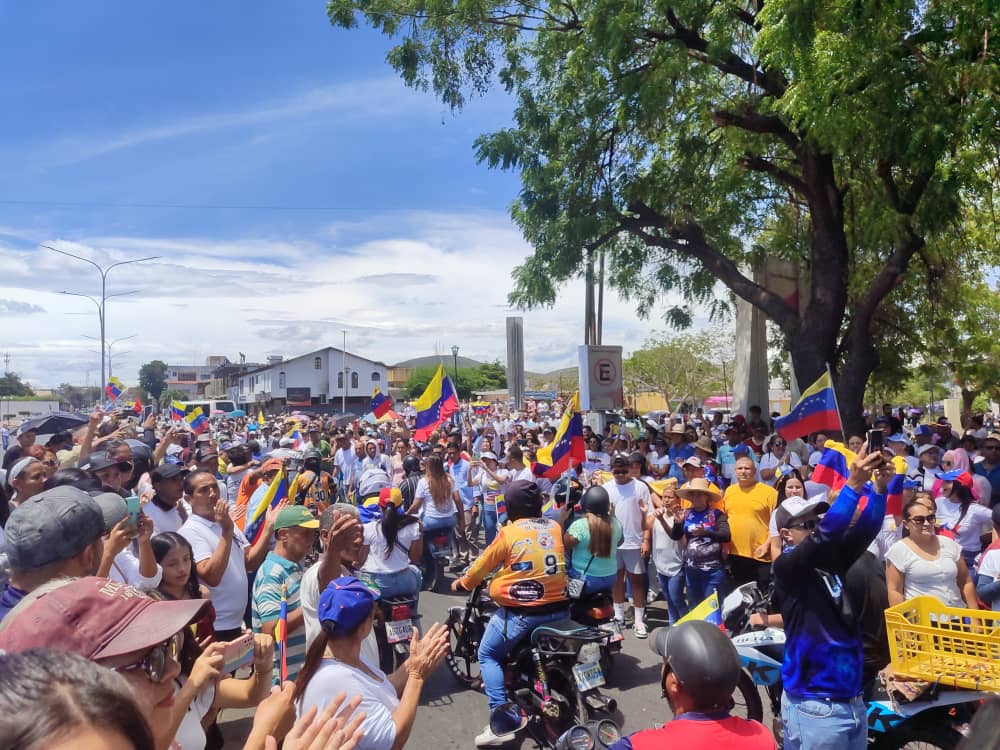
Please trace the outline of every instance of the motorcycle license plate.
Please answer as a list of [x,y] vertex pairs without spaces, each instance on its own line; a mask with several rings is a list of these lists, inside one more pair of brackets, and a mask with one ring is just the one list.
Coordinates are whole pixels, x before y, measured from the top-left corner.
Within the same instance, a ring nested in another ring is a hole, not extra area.
[[614,642],[623,641],[623,636],[621,627],[617,622],[612,620],[611,622],[604,623],[599,626],[601,630],[613,634],[609,641]]
[[388,643],[396,643],[401,641],[410,640],[412,635],[412,620],[409,619],[405,620],[400,620],[386,623],[386,635]]
[[598,662],[591,662],[583,664],[577,664],[573,666],[573,674],[577,684],[578,689],[582,692],[604,685],[605,681],[602,670]]

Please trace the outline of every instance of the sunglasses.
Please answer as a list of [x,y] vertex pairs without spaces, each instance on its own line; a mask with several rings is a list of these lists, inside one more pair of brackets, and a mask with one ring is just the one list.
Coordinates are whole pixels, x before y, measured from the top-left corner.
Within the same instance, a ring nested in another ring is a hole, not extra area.
[[933,525],[936,519],[935,515],[931,515],[923,516],[913,516],[907,519],[908,521],[913,523],[917,525],[921,525],[928,524]]
[[789,525],[788,528],[793,529],[798,529],[812,531],[818,527],[819,521],[815,519],[811,519],[798,523]]
[[152,683],[160,683],[167,674],[170,661],[177,661],[182,644],[183,634],[179,632],[172,637],[152,648],[138,661],[130,665],[119,667],[113,670],[119,672],[127,672],[141,669]]
[[617,469],[612,471],[612,474],[616,476],[621,475],[626,475],[630,472],[626,469]]

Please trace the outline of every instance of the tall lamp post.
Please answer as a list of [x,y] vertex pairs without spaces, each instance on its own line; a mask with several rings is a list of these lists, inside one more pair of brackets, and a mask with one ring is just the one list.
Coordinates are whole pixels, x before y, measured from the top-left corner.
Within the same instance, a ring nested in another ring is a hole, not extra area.
[[[113,374],[113,361],[112,350],[115,345],[121,342],[135,338],[138,334],[134,334],[129,336],[115,339],[107,343],[107,354],[108,370],[107,374],[109,379]],[[99,340],[95,337],[84,334],[84,338],[96,341]],[[131,352],[118,352],[119,356],[121,356]]]
[[91,300],[98,309],[100,326],[101,372],[101,383],[99,387],[103,388],[107,381],[106,362],[106,301],[112,298],[137,293],[133,291],[125,292],[108,295],[106,287],[107,275],[114,268],[124,265],[160,259],[160,256],[154,256],[117,262],[103,267],[89,259],[43,244],[42,247],[72,258],[88,263],[97,269],[101,277],[101,293],[100,302],[89,295],[65,291],[59,292],[64,295],[83,297]]

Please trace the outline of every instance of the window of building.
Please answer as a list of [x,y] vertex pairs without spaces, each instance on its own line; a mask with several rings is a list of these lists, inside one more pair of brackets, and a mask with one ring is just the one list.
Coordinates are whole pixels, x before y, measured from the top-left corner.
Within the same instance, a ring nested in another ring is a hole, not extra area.
[[344,389],[344,372],[338,372],[337,385],[338,389]]
[[317,370],[321,370],[322,368],[322,358],[318,356],[314,358],[314,369]]
[[284,389],[286,386],[286,376],[285,372],[279,372],[278,385],[279,389]]
[[357,372],[351,372],[351,387],[355,389],[359,387],[359,376]]
[[373,372],[371,376],[371,380],[374,382],[379,382],[380,380],[380,374],[377,372]]

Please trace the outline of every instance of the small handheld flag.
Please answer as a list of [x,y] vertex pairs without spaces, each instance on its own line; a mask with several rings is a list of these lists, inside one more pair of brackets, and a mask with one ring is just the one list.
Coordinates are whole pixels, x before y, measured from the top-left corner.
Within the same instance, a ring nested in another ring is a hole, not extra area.
[[282,684],[288,679],[287,653],[287,632],[288,628],[287,621],[287,584],[282,583],[279,619],[275,629],[275,639],[280,652],[280,678]]
[[278,506],[282,501],[287,499],[289,490],[288,482],[284,467],[283,466],[269,485],[264,495],[252,511],[248,510],[244,532],[251,546],[257,542],[263,532],[265,517],[267,510]]
[[125,389],[124,384],[117,377],[110,376],[107,384],[105,387],[105,392],[109,399],[116,400],[121,396]]
[[419,441],[425,441],[433,430],[442,424],[453,414],[460,410],[456,391],[449,377],[444,374],[443,366],[440,364],[424,392],[418,399],[411,404],[416,413],[416,428],[414,434],[415,439]]
[[829,439],[824,445],[824,450],[817,465],[813,471],[811,481],[829,486],[833,490],[838,490],[845,485],[850,475],[850,467],[857,457],[854,453],[841,443]]
[[675,626],[683,622],[703,620],[714,624],[720,627],[723,627],[718,593],[714,590],[713,593],[696,606],[692,608],[690,612],[676,621]]
[[377,419],[381,419],[391,408],[392,404],[392,400],[386,395],[381,393],[379,388],[375,386],[369,409]]
[[841,422],[830,372],[827,370],[820,378],[804,391],[796,405],[788,414],[774,420],[774,430],[787,440],[792,440],[801,436],[825,430],[842,431]]
[[171,418],[174,420],[183,420],[185,416],[185,403],[174,400],[171,404]]
[[199,434],[208,428],[208,421],[201,407],[197,407],[185,416],[184,420],[188,425],[192,432]]
[[548,467],[543,476],[548,479],[557,479],[574,463],[580,464],[586,460],[586,448],[583,437],[583,427],[582,416],[579,411],[579,392],[572,396],[563,414],[561,422],[550,444],[538,450],[536,458],[538,463]]

